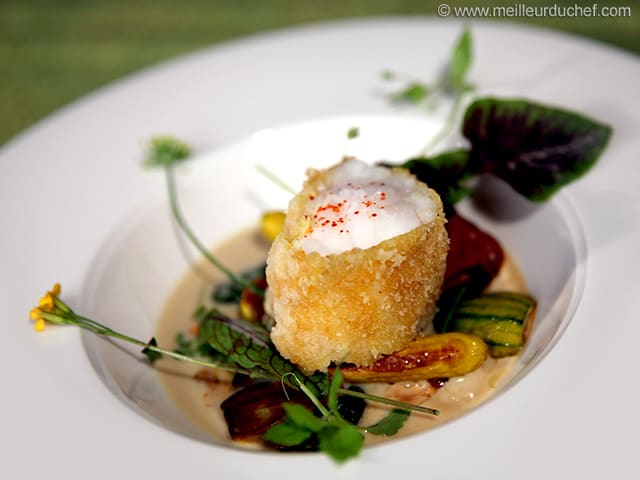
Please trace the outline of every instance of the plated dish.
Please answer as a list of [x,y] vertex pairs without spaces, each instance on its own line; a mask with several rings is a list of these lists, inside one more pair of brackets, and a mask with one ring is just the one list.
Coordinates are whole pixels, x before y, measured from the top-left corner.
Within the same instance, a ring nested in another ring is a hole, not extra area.
[[[529,378],[527,378],[527,382],[522,382],[518,384],[518,388],[516,388],[512,389],[509,393],[510,396],[512,396],[512,402],[514,402],[515,403],[507,402],[506,400],[507,396],[504,397],[504,399],[500,399],[500,401],[493,402],[492,404],[486,406],[488,407],[482,411],[486,414],[481,416],[477,415],[474,415],[467,417],[463,419],[465,421],[461,422],[458,422],[458,425],[453,424],[449,427],[451,428],[444,429],[440,432],[439,432],[435,435],[434,436],[427,439],[427,437],[424,438],[424,443],[420,444],[421,448],[424,446],[426,448],[430,451],[438,451],[438,457],[445,463],[447,463],[443,461],[447,460],[447,458],[449,454],[445,452],[439,451],[437,445],[442,445],[442,442],[449,442],[454,440],[454,439],[459,437],[462,432],[462,430],[469,428],[473,431],[477,428],[479,427],[486,422],[489,422],[491,420],[498,420],[498,419],[503,417],[507,412],[511,412],[512,413],[518,410],[514,407],[519,404],[517,402],[521,402],[526,399],[536,398],[536,399],[543,410],[546,414],[551,415],[554,410],[555,409],[551,406],[558,405],[565,405],[566,407],[566,402],[569,402],[570,399],[568,397],[564,397],[560,394],[559,398],[555,399],[553,403],[546,403],[551,401],[543,399],[541,399],[535,395],[535,391],[539,390],[541,386],[547,384],[549,383],[547,382],[555,382],[552,380],[547,379],[543,380],[539,380],[542,378],[542,371],[548,371],[549,368],[552,368],[550,367],[545,367],[545,363],[543,361],[538,367],[540,368],[536,370],[532,373],[536,373],[535,378],[537,378],[539,382],[542,382],[542,385],[537,385],[535,384],[538,383],[533,381],[529,384],[532,386],[528,387],[527,386],[528,381],[529,383]],[[121,199],[124,203],[120,205],[117,202],[113,205],[111,205],[115,207],[114,210],[116,211],[110,214],[106,214],[102,219],[102,223],[106,223],[106,225],[103,225],[102,228],[99,227],[96,232],[98,234],[94,237],[93,238],[92,236],[93,240],[89,240],[88,243],[82,245],[87,245],[80,248],[75,252],[77,256],[73,258],[75,258],[74,262],[77,261],[79,262],[78,265],[74,266],[76,264],[72,262],[68,265],[65,261],[65,266],[61,271],[60,268],[61,264],[56,264],[55,260],[51,265],[50,267],[44,267],[44,271],[40,269],[40,275],[38,276],[42,276],[43,273],[52,277],[55,275],[60,275],[57,272],[62,271],[66,272],[66,276],[70,277],[67,280],[69,281],[65,281],[65,278],[61,279],[66,285],[70,285],[71,291],[81,292],[82,291],[78,288],[80,282],[78,279],[81,277],[77,276],[76,277],[75,284],[74,286],[73,274],[74,268],[76,272],[76,275],[79,275],[79,271],[83,270],[88,262],[86,263],[82,266],[80,266],[82,258],[83,250],[85,253],[85,255],[90,256],[91,252],[97,251],[96,248],[98,244],[99,240],[106,231],[111,230],[110,226],[111,228],[113,226],[113,222],[114,222],[119,218],[122,216],[123,212],[129,208],[125,204],[131,200],[133,199],[130,197],[123,199]],[[572,203],[576,205],[576,210],[578,210],[577,216],[581,219],[580,223],[584,226],[585,231],[586,229],[587,241],[591,244],[589,245],[594,245],[599,247],[601,248],[595,248],[596,252],[595,261],[592,256],[593,254],[594,253],[590,250],[589,252],[590,264],[592,266],[592,270],[594,268],[603,268],[603,265],[599,259],[599,255],[603,254],[602,253],[602,247],[604,247],[604,241],[606,240],[604,236],[601,234],[597,234],[598,231],[602,231],[598,229],[600,228],[595,228],[592,223],[589,223],[594,220],[589,220],[591,217],[588,215],[593,214],[593,212],[598,210],[596,208],[594,211],[593,203],[590,204],[593,208],[589,210],[589,213],[585,213],[585,211],[580,209],[579,205],[583,202],[585,194],[587,196],[592,192],[593,192],[594,185],[597,185],[596,190],[597,191],[597,187],[603,188],[603,183],[599,183],[594,180],[593,182],[591,181],[586,181],[583,187],[579,187],[571,188],[573,189],[569,192],[572,196],[571,203]],[[369,467],[367,465],[367,458],[371,459],[374,458],[392,458],[395,456],[395,460],[391,460],[391,463],[395,463],[394,462],[399,460],[400,459],[396,455],[398,455],[401,448],[400,446],[390,446],[388,447],[384,447],[384,449],[375,449],[371,450],[371,453],[367,453],[363,459],[362,463],[358,464],[358,467],[353,467],[356,468],[361,469],[360,471],[364,472],[368,471],[366,470],[373,467],[373,466],[376,462],[371,463]],[[167,440],[163,440],[163,435],[159,432],[162,432],[162,430],[153,430],[152,432],[146,433],[144,433],[148,430],[144,430],[144,428],[149,426],[144,422],[139,423],[135,420],[136,416],[126,417],[126,413],[124,413],[125,417],[119,417],[122,418],[127,418],[127,420],[131,420],[132,425],[136,425],[140,427],[140,431],[135,433],[137,437],[137,438],[141,439],[142,437],[146,437],[146,439],[153,439],[154,442],[159,442],[157,443],[156,444],[156,448],[160,448],[162,451],[164,442],[170,443],[173,441]],[[463,438],[462,443],[462,447],[465,448],[465,452],[467,447],[470,454],[468,464],[464,467],[462,468],[470,468],[475,464],[479,464],[476,462],[480,462],[480,456],[475,456],[476,454],[471,447],[471,440],[467,434],[467,436],[463,435],[459,438]],[[628,245],[629,239],[633,239],[635,234],[636,236],[637,234],[637,228],[634,224],[629,225],[627,221],[626,227],[628,228],[623,232],[621,233],[625,234],[620,237],[619,235],[618,237],[618,241],[623,243],[619,244],[623,246]],[[105,401],[109,406],[110,404],[110,408],[101,408],[100,411],[108,411],[113,408],[118,409],[119,407],[115,406],[119,404],[115,403],[110,403],[109,400],[103,399],[97,400],[101,397],[97,394],[94,399],[92,394],[87,393],[82,395],[88,395],[92,397],[93,398],[91,399],[96,401],[91,403],[94,406],[100,406],[101,403],[103,407]],[[190,460],[194,458],[196,458],[204,451],[200,448],[203,447],[197,444],[189,443],[189,453],[186,453],[186,455]],[[264,468],[269,468],[273,467],[275,468],[278,464],[279,460],[277,460],[269,456],[262,456],[260,461],[263,462]],[[87,294],[83,299],[83,303],[85,302],[89,302],[88,305],[92,300],[96,300],[95,299],[98,294],[96,291],[93,291],[93,299],[91,293],[91,288],[93,286],[90,281],[85,287],[88,290],[84,290],[88,293]],[[75,354],[73,351],[69,352],[65,349],[64,357],[61,358],[68,358],[69,360],[74,359],[75,361],[75,359],[79,360],[83,358],[84,356],[82,351],[78,352],[76,350]],[[610,169],[611,167],[604,166],[600,171],[600,175],[599,175],[597,180],[602,181],[604,177],[605,181],[608,175],[615,175],[615,173],[611,173]],[[580,48],[578,45],[577,47],[575,43],[573,43],[569,46],[565,48],[569,48],[568,49],[562,50],[558,45],[554,44],[554,45],[559,48],[556,49],[557,52],[561,52],[563,51],[568,54],[567,52],[571,53],[571,54],[575,53],[575,49],[579,50]],[[152,181],[143,180],[139,185],[135,185],[138,187],[142,186],[142,187],[147,189],[147,192],[152,190],[156,184]],[[556,363],[554,366],[553,371],[558,372],[565,374],[567,374],[565,378],[569,378],[571,376],[568,374],[572,372],[565,371],[567,367],[565,367]],[[42,358],[40,353],[34,353],[34,356],[32,361],[27,361],[23,364],[27,370],[28,370],[35,361]],[[588,283],[587,285],[587,291],[585,292],[584,299],[590,298],[589,302],[593,302],[594,297],[589,297],[588,294],[599,296],[593,292],[593,287],[590,287]],[[478,36],[478,41],[481,42],[483,37],[483,35],[486,40],[484,41],[489,41],[492,37],[488,30],[486,31],[482,31],[482,29],[479,31],[483,32]],[[568,420],[564,420],[557,418],[559,417],[554,417],[554,420],[562,424],[563,423],[569,422],[569,423],[573,421],[572,419],[576,419],[577,422],[577,417],[572,416],[574,415],[569,415]],[[50,419],[46,419],[44,415],[39,415],[38,418],[40,421],[44,420],[42,424],[46,426],[51,426],[52,424],[52,420]],[[79,218],[81,212],[74,212],[74,208],[70,208],[67,210],[65,210],[72,218]],[[56,373],[55,375],[55,379],[58,380],[62,379],[61,384],[65,385],[65,382],[67,386],[69,385],[69,381],[68,380],[64,380],[64,375],[60,373]],[[330,469],[334,467],[329,463],[323,463],[320,459],[319,463],[320,467],[319,466],[319,471],[324,468]],[[202,231],[205,231],[205,236],[207,236],[208,240],[215,240],[214,236],[210,234],[211,230],[207,230],[205,226]],[[135,394],[137,392],[124,392],[124,395],[128,395],[132,398],[135,398],[136,400],[143,401],[144,399],[141,400],[140,397],[136,397]],[[409,440],[405,441],[399,442],[399,445],[402,444],[402,448],[406,448],[407,446],[412,444],[413,440],[410,441]],[[569,97],[569,102],[573,105],[581,104],[580,103],[579,99]],[[618,148],[622,147],[623,149],[623,153],[625,153],[626,149],[630,148],[629,145],[633,145],[633,142],[632,142],[628,144],[624,143],[621,147],[618,143]],[[145,303],[144,301],[140,301],[139,303],[139,307],[143,309],[150,308],[147,306],[151,304],[149,303]],[[85,433],[89,433],[88,432],[89,427],[87,426],[85,427],[84,424],[72,428],[77,430],[78,429],[82,430],[86,428],[87,430]],[[632,213],[630,214],[636,213],[634,209],[635,208],[633,203],[628,207],[624,207],[630,210],[626,213]],[[569,354],[566,350],[563,351],[568,353],[566,353],[562,354],[563,350],[560,350],[560,353],[555,354],[562,356],[560,357],[565,359],[568,358],[573,358],[570,356],[566,357],[564,356]],[[504,471],[514,471],[511,469],[513,469],[517,468],[514,466],[512,466],[508,465],[504,466]],[[496,438],[491,437],[490,443],[491,442],[499,442],[497,443],[504,441],[504,439]],[[613,60],[609,59],[615,63],[618,61],[622,64],[626,64],[625,62],[626,58],[622,57],[624,58],[622,59]],[[292,464],[295,468],[296,465],[301,465],[298,463],[302,460],[297,459],[294,459]],[[55,399],[54,402],[56,407],[61,407],[60,403],[61,404],[67,403],[61,400],[56,403]],[[562,45],[563,43],[556,40],[551,39],[547,39],[548,42],[554,43],[554,41],[559,44]],[[554,100],[553,98],[550,98],[554,95],[549,95],[544,97],[545,101]],[[228,457],[229,455],[233,456],[237,455],[234,453],[230,453],[229,451],[225,451],[225,455]],[[15,149],[19,149],[20,145],[16,143],[10,148]],[[80,412],[81,414],[82,410],[83,409],[79,408],[75,408],[72,410],[77,413]],[[601,288],[602,285],[599,280],[595,280],[597,286]],[[242,474],[242,467],[238,467],[238,468],[235,473],[241,472],[238,474]],[[628,281],[628,285],[634,285],[633,280],[629,278]],[[369,104],[371,109],[373,110],[379,107],[373,107],[374,103],[373,102]],[[627,198],[634,198],[633,196],[634,194],[629,189],[629,197]],[[56,241],[54,241],[54,245],[50,248],[56,249],[61,247],[57,247]],[[623,278],[624,276],[624,272],[615,272],[619,274],[617,278],[620,278],[620,274]],[[367,31],[369,31],[369,29],[373,28],[373,24],[368,24],[367,27]],[[413,31],[416,35],[420,30],[421,29],[418,29],[416,24],[416,29],[411,31]],[[602,54],[604,58],[608,58],[610,55],[605,54],[609,51],[602,53]],[[625,183],[624,178],[622,181],[622,186],[629,185],[629,182]],[[39,294],[39,291],[42,285],[38,285],[36,289],[34,286],[34,290],[37,290]],[[380,28],[393,28],[391,24],[391,26],[387,25],[388,26],[380,26]],[[558,82],[560,83],[560,85],[557,90],[561,90],[565,87],[562,87],[562,82]],[[49,387],[52,385],[46,383],[51,381],[50,379],[49,381],[45,381],[44,385]],[[602,428],[602,425],[596,421],[596,425],[598,428]],[[156,312],[146,312],[150,314],[151,315],[148,316],[153,317]],[[141,295],[140,300],[144,300],[144,295],[141,291],[140,293]],[[50,353],[52,352],[50,351],[55,349],[55,347],[50,347],[48,352],[46,353]],[[143,197],[146,198],[141,193],[138,198],[140,201]],[[592,113],[598,113],[593,111],[598,109],[593,109],[593,108],[588,110]],[[100,266],[99,264],[100,260],[98,259],[97,263],[93,265],[98,267]],[[100,388],[100,385],[97,381],[94,385],[94,386]],[[120,409],[120,413],[126,412],[128,410],[124,409]],[[181,132],[175,129],[171,130],[174,131],[178,134],[182,133]],[[25,212],[29,213],[28,212],[28,209],[34,207],[27,206]],[[16,278],[20,278],[20,275],[16,270]],[[123,167],[125,171],[129,171],[131,170],[126,170],[130,167],[126,166]],[[112,293],[116,294],[120,294],[121,292],[116,291],[114,292],[110,292],[110,294]],[[498,412],[497,405],[499,405],[505,408],[501,408]],[[627,160],[614,160],[617,162],[623,162],[623,163]],[[32,297],[38,293],[32,292],[30,292]],[[567,102],[556,101],[558,102],[556,103],[566,104]],[[591,311],[595,311],[598,312],[598,308],[596,307],[595,309],[591,309]],[[43,189],[45,194],[46,192],[47,194],[47,189],[45,186]],[[71,201],[69,201],[67,206],[71,205],[74,203]],[[582,313],[580,311],[581,309],[584,304],[582,303],[578,313]],[[578,332],[583,333],[585,332],[581,329],[578,329]],[[135,271],[129,271],[129,273],[135,275]],[[107,440],[98,440],[99,444]],[[129,454],[122,452],[123,456],[125,457]],[[620,342],[621,345],[625,345],[625,344],[624,340]],[[86,378],[88,379],[93,378],[89,374]],[[574,377],[572,377],[574,382],[579,380]],[[162,287],[164,286],[160,285],[160,290],[153,290],[156,291],[161,291]],[[30,304],[33,300],[29,300],[26,304]],[[607,164],[610,165],[616,165],[616,164],[612,159],[613,164]],[[91,373],[90,370],[85,371],[87,374]],[[138,386],[143,389],[144,383],[141,385]],[[518,35],[515,35],[516,39],[514,42],[519,38]],[[405,458],[403,459],[407,461],[410,462],[412,461]],[[247,475],[251,475],[249,471],[246,471]],[[169,268],[164,265],[160,268]],[[605,187],[609,183],[605,182],[604,182]],[[553,378],[554,376],[555,375],[550,375],[552,376],[546,378]],[[231,469],[227,470],[226,471],[230,473],[231,473]],[[362,34],[363,30],[359,30],[360,34]],[[13,239],[15,237],[9,237],[9,240]],[[605,247],[605,253],[609,253]],[[631,305],[628,303],[622,303],[625,305]],[[26,340],[26,337],[24,341],[28,342],[32,340]],[[515,458],[519,458],[517,454],[515,454]],[[633,300],[624,300],[626,301],[633,302]],[[578,410],[583,413],[584,413],[584,411],[580,409]],[[533,467],[533,471],[535,472],[536,467]],[[48,428],[44,430],[47,431],[51,431]],[[51,271],[47,271],[48,268],[51,268]],[[71,341],[73,344],[73,340],[72,337],[68,337],[72,339]],[[479,73],[481,74],[483,73],[482,69]],[[615,123],[615,119],[612,119],[613,123]],[[9,174],[6,178],[11,178]],[[37,260],[42,260],[44,259],[40,259],[36,257]],[[225,469],[223,467],[222,471],[225,472]],[[43,132],[46,133],[46,127]],[[538,373],[539,369],[541,373],[539,375]],[[374,68],[372,64],[370,68]],[[627,68],[635,68],[631,66]],[[53,272],[55,266],[56,271],[55,273],[54,270]],[[193,456],[197,453],[199,454],[195,456],[195,457]],[[461,474],[465,474],[463,470]],[[522,39],[523,42],[527,39]],[[133,195],[134,198],[138,195]],[[199,213],[204,214],[204,211]],[[595,277],[600,279],[600,276]],[[583,335],[578,335],[579,338]],[[71,404],[75,403],[72,400]],[[195,202],[194,205],[198,203],[199,202]],[[18,336],[18,338],[23,338],[20,336]],[[79,405],[74,405],[74,407],[76,407]],[[618,89],[618,94],[620,90],[621,89]],[[353,108],[357,108],[357,104],[356,107],[351,107]],[[143,217],[138,217],[138,219],[142,218]],[[513,32],[509,33],[513,35]],[[117,168],[112,166],[111,168]],[[617,185],[620,185],[619,181]],[[198,215],[198,212],[196,212],[196,215]],[[74,217],[74,215],[77,215],[77,217]],[[597,253],[599,249],[600,253]],[[607,264],[610,262],[604,262]],[[68,268],[70,264],[71,268]],[[569,362],[570,365],[573,362]],[[593,406],[593,403],[589,405]],[[625,356],[624,352],[622,355]],[[67,398],[65,397],[59,397],[62,398]],[[488,423],[487,426],[491,424],[489,423]],[[489,62],[493,61],[493,57],[491,61]],[[83,372],[84,373],[85,372],[81,370],[81,372]],[[502,427],[503,429],[507,427]],[[377,65],[375,68],[378,68]],[[596,78],[597,81],[597,77],[592,77]],[[141,456],[144,457],[144,454]],[[503,34],[505,34],[504,32],[503,30]],[[527,36],[525,35],[523,34],[523,36]],[[614,56],[614,58],[618,58],[616,57]],[[623,85],[624,87],[624,83],[623,81]],[[624,133],[624,129],[623,127],[623,131]],[[621,138],[625,138],[624,136]],[[127,180],[125,180],[126,184]],[[594,232],[596,232],[595,236]],[[600,242],[599,246],[598,242]],[[34,283],[30,283],[31,285]],[[12,350],[8,350],[9,352]],[[565,364],[563,363],[563,365],[567,365]],[[104,394],[104,390],[102,393]],[[583,407],[581,408],[585,408],[587,407]],[[344,40],[344,37],[343,39],[340,40]],[[597,183],[592,183],[594,182],[596,182]],[[616,65],[620,66],[617,64],[616,64]],[[611,94],[610,91],[609,94]],[[540,96],[537,97],[540,98]],[[141,136],[143,132],[142,131]],[[126,178],[126,177],[127,176],[123,177]],[[198,193],[194,194],[197,195],[197,194]],[[110,239],[113,240],[113,239],[114,238]],[[8,245],[11,246],[11,244]],[[104,250],[101,251],[104,252]],[[144,330],[144,329],[145,328],[141,329]],[[548,363],[551,364],[551,362]],[[142,426],[145,425],[145,427]],[[360,80],[359,78],[358,81]],[[358,103],[357,101],[356,104]],[[614,157],[617,158],[619,157]],[[134,183],[136,182],[131,182]],[[32,205],[34,204],[29,204]],[[244,211],[247,212],[249,211]],[[116,236],[117,238],[117,233]],[[160,240],[163,241],[165,240]],[[112,287],[115,288],[117,287]],[[583,325],[585,324],[580,324]],[[140,332],[143,333],[145,332]],[[549,356],[548,359],[550,358]],[[616,375],[618,374],[613,374]],[[498,423],[500,422],[495,422]]]

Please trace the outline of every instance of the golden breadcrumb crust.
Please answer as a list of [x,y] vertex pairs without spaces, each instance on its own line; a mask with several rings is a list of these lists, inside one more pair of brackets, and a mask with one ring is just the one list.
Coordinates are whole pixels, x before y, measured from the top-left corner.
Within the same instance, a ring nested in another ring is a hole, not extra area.
[[[315,252],[307,254],[294,243],[307,228],[309,219],[304,217],[307,199],[319,190],[326,178],[326,172],[311,171],[303,190],[290,203],[284,230],[274,241],[267,260],[267,279],[269,287],[265,303],[266,311],[276,320],[270,336],[280,353],[305,371],[326,370],[331,362],[347,362],[368,366],[381,355],[399,350],[416,337],[418,327],[431,321],[444,276],[448,243],[442,204],[438,195],[422,183],[418,184],[437,206],[437,214],[432,221],[404,234],[384,241],[367,249],[354,249],[340,254],[323,256]],[[403,170],[396,170],[397,174],[408,174]]]

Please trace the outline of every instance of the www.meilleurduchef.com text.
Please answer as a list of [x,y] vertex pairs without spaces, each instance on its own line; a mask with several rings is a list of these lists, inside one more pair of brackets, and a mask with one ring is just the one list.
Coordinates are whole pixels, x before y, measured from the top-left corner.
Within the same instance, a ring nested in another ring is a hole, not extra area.
[[631,6],[614,6],[600,5],[597,3],[587,6],[572,4],[558,4],[543,6],[534,6],[523,3],[517,3],[507,6],[451,6],[446,3],[441,3],[437,8],[437,14],[441,17],[504,17],[508,18],[531,17],[630,17],[632,13]]

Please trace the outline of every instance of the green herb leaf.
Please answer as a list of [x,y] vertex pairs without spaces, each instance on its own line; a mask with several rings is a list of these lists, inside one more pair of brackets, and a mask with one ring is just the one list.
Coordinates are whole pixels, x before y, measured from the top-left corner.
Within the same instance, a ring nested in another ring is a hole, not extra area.
[[215,363],[229,367],[237,366],[233,362],[229,362],[226,357],[215,350],[210,346],[208,341],[213,333],[213,322],[207,317],[211,311],[201,305],[194,311],[194,316],[198,324],[198,334],[194,337],[190,337],[181,332],[176,335],[175,339],[176,347],[175,352],[190,357],[208,358]]
[[291,363],[285,359],[271,346],[268,333],[261,325],[239,320],[232,320],[215,313],[208,316],[213,322],[213,333],[209,339],[209,344],[216,350],[227,357],[231,361],[259,376],[270,376],[284,381],[297,389],[298,385],[290,379],[289,375],[293,374],[312,390],[315,395],[322,396],[326,395],[328,388],[328,379],[326,375],[318,375],[311,377],[306,377]]
[[358,127],[353,127],[349,129],[347,133],[347,138],[350,139],[354,139],[358,137],[360,132]]
[[396,73],[390,70],[384,70],[381,74],[382,79],[386,81],[390,81],[396,78]]
[[534,103],[523,99],[507,99],[484,98],[476,100],[467,110],[464,119],[463,132],[472,145],[468,165],[469,170],[476,173],[491,173],[506,181],[517,191],[533,201],[544,201],[563,186],[577,179],[592,167],[606,146],[612,131],[610,127],[578,114],[557,108]]
[[162,357],[162,354],[156,351],[152,350],[147,347],[151,346],[156,348],[158,345],[155,337],[148,342],[146,347],[141,351],[147,358],[152,365],[156,361]]
[[297,425],[312,432],[318,432],[324,428],[326,424],[323,420],[315,415],[302,405],[294,403],[284,403],[283,406],[288,418]]
[[287,417],[284,421],[273,426],[265,433],[263,437],[266,441],[279,445],[289,447],[301,444],[310,438],[314,434],[311,430],[300,427],[294,421]]
[[195,356],[197,350],[197,346],[198,342],[194,339],[188,339],[183,332],[176,333],[175,340],[176,346],[175,352],[186,356],[191,357]]
[[149,167],[156,167],[160,166],[165,167],[186,159],[191,155],[191,151],[188,145],[171,136],[159,136],[151,139],[150,148],[144,161],[143,165]]
[[[212,294],[212,298],[215,302],[224,304],[239,303],[244,285],[231,281],[226,281],[215,287]],[[265,271],[266,265],[263,264],[256,267],[240,273],[239,277],[244,281],[251,282],[260,278],[265,277]]]
[[454,47],[449,67],[449,72],[448,81],[449,87],[459,92],[466,90],[470,88],[466,81],[466,76],[472,62],[472,38],[469,30],[465,29]]
[[210,318],[205,318],[200,322],[197,336],[197,340],[202,343],[208,343],[213,334],[213,322]]
[[433,157],[421,157],[408,160],[402,166],[406,168],[420,180],[427,184],[431,188],[436,190],[446,204],[453,205],[470,194],[472,190],[465,185],[465,181],[472,177],[474,174],[467,169],[469,155],[469,151],[465,149],[459,149],[445,152]]
[[399,431],[409,417],[410,413],[409,411],[402,409],[393,409],[387,416],[375,424],[364,428],[370,434],[388,436],[393,435]]
[[411,103],[416,104],[421,102],[430,92],[430,88],[425,84],[416,82],[410,84],[405,88],[391,96],[392,101],[400,103],[401,102]]
[[363,445],[364,440],[364,436],[355,426],[346,424],[329,426],[325,428],[317,434],[319,441],[319,449],[326,453],[338,462],[342,462],[358,455]]
[[453,315],[467,292],[468,284],[462,284],[443,293],[437,302],[438,310],[436,315],[433,320],[433,325],[436,332],[441,333],[452,331],[454,326],[451,322]]

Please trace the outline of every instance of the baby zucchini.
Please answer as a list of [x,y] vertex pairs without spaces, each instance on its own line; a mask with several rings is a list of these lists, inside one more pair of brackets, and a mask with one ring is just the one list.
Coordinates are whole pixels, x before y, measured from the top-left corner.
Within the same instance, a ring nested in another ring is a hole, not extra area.
[[453,313],[452,326],[454,331],[475,335],[483,339],[489,347],[489,352],[492,357],[502,357],[517,354],[525,344],[532,326],[535,313],[535,301],[530,297],[525,295],[507,292],[498,292],[487,294],[462,302],[457,310]]
[[346,383],[361,383],[382,382],[386,383],[419,381],[437,378],[446,378],[464,375],[474,370],[484,363],[487,356],[487,345],[478,337],[462,333],[453,332],[449,333],[430,335],[417,339],[404,348],[392,354],[383,356],[369,366],[361,367],[344,363],[340,368]]

